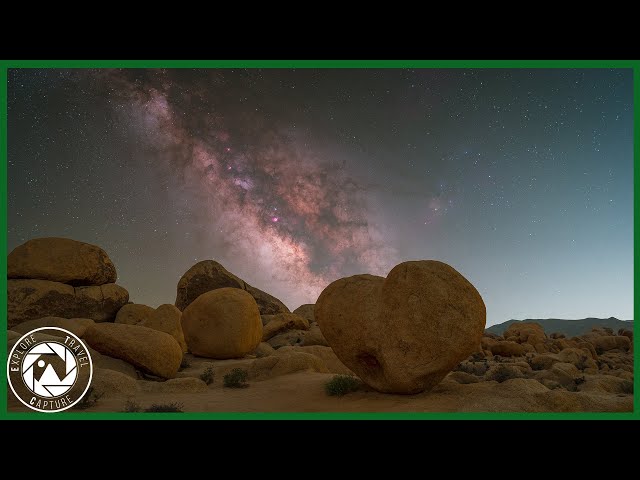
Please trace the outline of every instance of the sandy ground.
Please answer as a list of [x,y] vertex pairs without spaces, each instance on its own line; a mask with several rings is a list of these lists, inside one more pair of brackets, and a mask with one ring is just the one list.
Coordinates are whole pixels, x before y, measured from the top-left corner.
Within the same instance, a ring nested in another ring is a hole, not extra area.
[[[487,382],[463,385],[447,378],[430,392],[416,395],[399,395],[381,394],[364,387],[362,391],[354,392],[341,397],[329,397],[324,390],[324,385],[334,375],[314,372],[301,372],[277,377],[267,380],[250,382],[249,387],[241,389],[224,388],[219,380],[200,393],[150,393],[138,392],[134,395],[113,395],[101,398],[96,405],[84,411],[105,412],[122,412],[128,400],[133,400],[144,408],[154,403],[180,402],[185,412],[457,412],[461,411],[482,412],[502,412],[577,411],[608,412],[633,411],[633,395],[613,395],[609,393],[571,392],[548,389],[535,380],[515,379],[501,383]],[[28,411],[14,397],[10,394],[8,411]]]

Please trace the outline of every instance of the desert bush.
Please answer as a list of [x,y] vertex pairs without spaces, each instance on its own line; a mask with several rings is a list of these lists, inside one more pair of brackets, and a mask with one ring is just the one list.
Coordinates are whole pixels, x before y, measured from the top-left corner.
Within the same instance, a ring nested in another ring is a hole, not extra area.
[[634,392],[634,386],[633,381],[628,380],[624,380],[621,384],[621,389],[623,393],[628,394],[633,394]]
[[214,371],[212,366],[208,366],[204,371],[204,372],[198,377],[208,385],[212,384],[214,381]]
[[353,392],[358,390],[360,386],[360,381],[352,375],[335,375],[330,381],[325,384],[325,392],[331,396],[342,396],[348,393]]
[[513,378],[518,378],[518,375],[514,368],[510,368],[505,365],[501,364],[494,369],[489,376],[488,380],[494,380],[500,383]]
[[90,387],[82,398],[77,404],[72,407],[75,409],[84,410],[94,406],[98,401],[105,393],[99,393],[95,392],[94,387]]
[[141,406],[136,402],[131,400],[128,400],[125,404],[123,412],[126,413],[134,413],[141,412],[142,410]]
[[176,402],[165,404],[153,404],[149,407],[144,410],[144,412],[148,412],[152,413],[159,412],[169,412],[173,413],[182,412],[183,404]]
[[224,376],[224,387],[233,388],[243,388],[248,387],[248,383],[246,382],[248,378],[248,371],[244,369],[238,368],[234,368],[232,371]]
[[180,370],[182,370],[190,367],[191,366],[191,362],[189,358],[185,356],[183,356],[180,367]]

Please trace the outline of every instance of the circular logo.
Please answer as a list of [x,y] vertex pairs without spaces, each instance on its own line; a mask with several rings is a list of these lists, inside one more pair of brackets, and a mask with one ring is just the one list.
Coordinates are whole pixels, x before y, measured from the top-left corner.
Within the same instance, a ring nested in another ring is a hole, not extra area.
[[32,330],[18,339],[10,350],[7,365],[7,376],[11,389],[18,400],[31,409],[42,412],[58,412],[71,408],[83,398],[90,386],[93,372],[92,361],[87,347],[76,335],[69,331],[58,327],[43,327]]

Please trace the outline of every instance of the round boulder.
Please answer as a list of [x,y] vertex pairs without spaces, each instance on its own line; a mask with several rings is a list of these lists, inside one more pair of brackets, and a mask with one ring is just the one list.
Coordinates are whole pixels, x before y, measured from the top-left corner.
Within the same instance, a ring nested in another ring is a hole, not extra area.
[[221,288],[204,293],[185,308],[182,314],[182,327],[185,339],[189,349],[193,354],[209,358],[224,359],[241,357],[255,350],[262,341],[263,328],[257,304],[251,295],[245,291],[235,288]]
[[525,353],[525,349],[522,345],[512,341],[502,341],[498,342],[491,346],[490,350],[493,355],[498,355],[506,357],[523,356]]
[[121,359],[137,368],[153,375],[165,378],[174,378],[182,361],[183,352],[176,340],[169,334],[141,326],[111,323],[99,323],[90,327],[85,331],[84,338],[88,345],[102,354]]
[[7,274],[9,279],[36,279],[53,281],[76,286],[101,285],[115,282],[117,277],[115,267],[104,250],[100,247],[66,238],[55,238],[38,238],[30,240],[14,249],[7,257]]
[[168,333],[173,336],[181,347],[184,353],[188,351],[182,330],[181,319],[182,313],[176,306],[169,304],[163,304],[153,311],[149,317],[142,320],[139,325]]
[[477,349],[482,337],[486,321],[486,308],[480,295],[471,283],[449,265],[436,261],[412,261],[402,263],[393,268],[386,278],[369,275],[358,275],[334,281],[322,292],[315,306],[314,314],[322,333],[341,361],[371,387],[381,392],[411,394],[431,389],[457,365]]

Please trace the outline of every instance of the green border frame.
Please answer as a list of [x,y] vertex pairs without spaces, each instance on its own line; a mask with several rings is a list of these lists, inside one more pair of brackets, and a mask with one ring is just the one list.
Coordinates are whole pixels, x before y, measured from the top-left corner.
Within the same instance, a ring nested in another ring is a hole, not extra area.
[[[640,153],[640,60],[8,60],[0,60],[0,200],[0,251],[6,252],[7,242],[7,69],[12,68],[533,68],[629,68],[633,70],[634,116],[634,193],[639,185],[640,175],[636,166]],[[564,413],[486,412],[258,412],[149,413],[81,412],[39,413],[7,412],[7,391],[6,370],[2,364],[0,379],[0,420],[35,420],[39,419],[60,420],[170,419],[175,420],[187,419],[198,420],[214,419],[223,420],[287,419],[324,420],[343,419],[362,420],[381,419],[406,420],[424,419],[441,420],[481,420],[486,419],[513,420],[560,419],[619,420],[640,419],[640,395],[634,394],[634,412],[614,413],[573,412]],[[639,307],[635,297],[640,265],[635,232],[640,222],[638,197],[634,195],[634,319],[638,319]],[[3,252],[0,256],[0,289],[6,292],[6,256]],[[3,293],[0,297],[1,327],[6,332],[7,298]],[[1,341],[0,346],[3,362],[6,357],[6,341]],[[640,355],[634,354],[634,370],[638,371],[640,364]],[[634,339],[634,353],[640,342],[635,334]],[[634,376],[634,392],[640,382]]]

